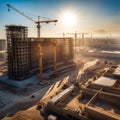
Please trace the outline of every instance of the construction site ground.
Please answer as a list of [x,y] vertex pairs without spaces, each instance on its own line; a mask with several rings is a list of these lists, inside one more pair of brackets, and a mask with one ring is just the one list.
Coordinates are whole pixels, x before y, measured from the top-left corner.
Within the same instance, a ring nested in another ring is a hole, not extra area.
[[[62,74],[59,74],[58,77],[49,79],[50,80],[42,80],[45,82],[40,82],[39,80],[39,76],[36,76],[36,80],[33,84],[29,84],[27,87],[22,90],[20,90],[16,88],[12,88],[12,87],[5,84],[1,83],[0,88],[1,89],[0,92],[0,117],[4,119],[2,120],[26,120],[26,118],[32,120],[38,120],[45,119],[40,115],[40,111],[38,110],[36,110],[37,104],[43,101],[46,103],[54,96],[63,90],[71,85],[77,80],[79,80],[79,82],[87,81],[90,78],[94,77],[98,72],[102,70],[106,67],[108,67],[112,65],[117,65],[118,63],[117,61],[111,60],[99,58],[87,57],[82,54],[79,54],[79,51],[76,55],[75,59],[74,59],[77,65],[77,67],[76,68]],[[9,116],[14,116],[12,117],[7,117]],[[20,111],[20,110],[24,110],[25,111]],[[4,118],[2,117],[7,116]]]

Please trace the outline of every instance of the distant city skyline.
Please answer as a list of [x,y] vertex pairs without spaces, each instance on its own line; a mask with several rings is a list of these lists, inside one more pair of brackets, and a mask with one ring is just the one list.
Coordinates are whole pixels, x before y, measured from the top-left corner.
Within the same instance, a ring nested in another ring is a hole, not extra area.
[[62,33],[75,32],[75,31],[80,32],[85,32],[92,33],[95,35],[106,36],[110,34],[111,34],[116,37],[120,37],[120,0],[0,0],[0,39],[4,39],[6,38],[5,25],[9,25],[11,24],[27,26],[28,28],[28,36],[31,37],[36,37],[37,35],[36,24],[24,17],[15,11],[11,9],[8,11],[6,4],[10,4],[21,11],[22,12],[34,19],[37,20],[37,16],[41,16],[47,18],[53,19],[57,19],[58,21],[55,26],[54,23],[46,24],[42,24],[41,29],[41,37],[62,37]]

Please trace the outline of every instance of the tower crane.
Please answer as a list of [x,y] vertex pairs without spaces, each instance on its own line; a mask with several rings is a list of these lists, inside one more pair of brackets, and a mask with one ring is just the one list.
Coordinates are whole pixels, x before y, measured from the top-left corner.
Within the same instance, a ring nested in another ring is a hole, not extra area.
[[38,41],[38,46],[39,58],[39,62],[40,76],[40,81],[42,81],[42,47],[40,41],[40,31],[41,23],[47,23],[54,22],[58,22],[58,20],[40,20],[40,16],[38,16],[38,20],[37,21],[28,16],[22,12],[11,5],[9,4],[7,4],[8,8],[8,11],[10,11],[10,8],[14,10],[20,14],[33,22],[38,26],[35,27],[37,27]]
[[80,33],[74,32],[76,33],[66,33],[69,34],[74,35],[75,39],[75,46],[76,48],[77,39],[77,35],[80,34],[82,35],[82,46],[84,46],[84,35],[86,34],[90,34],[88,33]]
[[77,35],[82,33],[78,33],[76,32],[74,33],[68,33],[66,34],[73,35],[74,35],[75,43],[74,41],[74,45],[76,48],[77,39]]

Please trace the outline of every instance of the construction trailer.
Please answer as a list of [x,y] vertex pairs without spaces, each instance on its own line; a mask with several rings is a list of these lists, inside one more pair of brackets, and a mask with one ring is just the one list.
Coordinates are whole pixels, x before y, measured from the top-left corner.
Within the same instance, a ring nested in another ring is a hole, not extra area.
[[[8,25],[10,26],[6,26],[7,40],[8,65],[8,76],[10,79],[17,80],[23,80],[33,75],[34,74],[38,73],[39,69],[39,60],[38,43],[37,38],[28,38],[28,28],[24,26]],[[53,48],[54,44],[55,39],[56,41],[56,64],[60,66],[59,67],[66,64],[67,62],[67,65],[71,64],[71,62],[73,62],[74,53],[73,50],[73,39],[71,38],[41,38],[40,42],[41,42],[42,47],[43,65],[43,71],[47,70],[48,68],[52,70],[53,70],[54,54],[54,50]]]

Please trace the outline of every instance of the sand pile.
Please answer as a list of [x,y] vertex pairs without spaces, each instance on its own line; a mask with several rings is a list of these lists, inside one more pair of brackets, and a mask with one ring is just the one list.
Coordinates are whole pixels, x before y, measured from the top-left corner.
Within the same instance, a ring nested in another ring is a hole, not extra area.
[[3,119],[1,120],[45,120],[40,116],[40,112],[37,110],[27,110],[25,111],[21,111],[17,113],[12,117],[6,117]]

